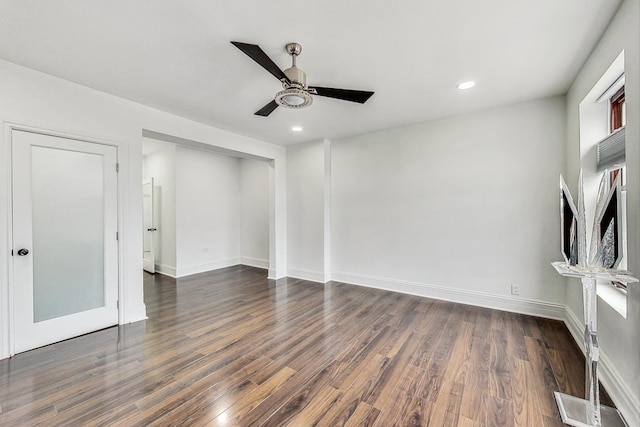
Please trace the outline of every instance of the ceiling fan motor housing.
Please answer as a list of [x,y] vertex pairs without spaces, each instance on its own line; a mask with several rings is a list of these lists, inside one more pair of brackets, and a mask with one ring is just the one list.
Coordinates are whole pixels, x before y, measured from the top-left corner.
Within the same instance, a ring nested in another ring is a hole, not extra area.
[[295,65],[283,71],[288,78],[291,82],[291,83],[299,85],[302,89],[306,88],[306,73]]
[[275,102],[282,107],[297,109],[306,107],[312,104],[313,99],[306,89],[306,76],[305,72],[294,65],[293,66],[283,71],[291,83],[283,81],[283,86],[284,90],[277,93],[275,97]]

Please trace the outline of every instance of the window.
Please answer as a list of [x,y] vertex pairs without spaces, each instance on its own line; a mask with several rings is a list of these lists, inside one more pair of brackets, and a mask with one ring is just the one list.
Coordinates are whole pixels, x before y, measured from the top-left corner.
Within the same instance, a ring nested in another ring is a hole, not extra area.
[[625,89],[623,85],[610,99],[610,109],[609,107],[610,115],[610,133],[612,133],[624,126],[626,123]]
[[603,108],[603,124],[606,123],[607,118],[606,114],[608,110],[608,134],[597,143],[597,151],[596,162],[598,171],[625,162],[626,142],[625,128],[626,122],[626,114],[624,73],[599,97],[597,102],[602,102]]
[[[626,178],[625,167],[623,164],[622,166],[613,168],[609,170],[609,184],[611,188],[614,185],[616,177],[620,174],[620,183],[623,190],[623,191],[626,190]],[[624,172],[621,174],[619,173]]]
[[[619,268],[626,269],[628,259],[627,248],[626,205],[626,173],[625,162],[626,158],[625,135],[626,113],[624,51],[622,51],[581,102],[579,108],[580,164],[584,178],[585,205],[595,207],[599,187],[603,173],[605,177],[605,186],[611,185],[617,179],[621,180],[620,209],[620,220],[623,256]],[[627,318],[627,294],[624,285],[607,281],[597,281],[597,296],[622,317]],[[591,241],[592,228],[589,227],[587,240]]]

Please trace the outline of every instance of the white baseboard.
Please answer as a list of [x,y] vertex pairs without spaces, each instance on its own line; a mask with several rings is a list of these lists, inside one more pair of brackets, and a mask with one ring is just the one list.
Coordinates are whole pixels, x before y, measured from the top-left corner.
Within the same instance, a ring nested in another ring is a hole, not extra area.
[[232,266],[240,264],[240,258],[232,258],[228,259],[217,260],[213,261],[202,264],[192,265],[178,268],[175,277],[182,277],[194,274],[215,270]]
[[174,278],[176,278],[176,267],[174,266],[170,266],[162,264],[155,264],[155,272],[161,274]]
[[324,283],[326,282],[323,272],[319,271],[309,270],[305,269],[301,269],[289,268],[288,271],[287,277],[291,277],[315,282]]
[[266,269],[270,268],[269,267],[269,260],[255,258],[249,257],[241,257],[240,259],[240,263],[248,266]]
[[[624,377],[615,367],[611,360],[604,351],[600,348],[599,373],[599,379],[616,405],[630,426],[640,426],[640,396],[637,395],[637,383],[635,392],[624,380]],[[565,323],[571,334],[583,353],[585,352],[584,345],[584,326],[583,322],[579,320],[575,313],[567,306],[565,312],[566,312]]]
[[501,310],[518,313],[560,320],[565,320],[565,305],[520,298],[453,288],[394,279],[383,278],[343,272],[332,272],[332,280],[342,282],[392,291],[442,300]]
[[143,303],[137,305],[133,307],[128,307],[124,315],[124,323],[132,323],[143,320],[147,319],[146,312],[146,305]]

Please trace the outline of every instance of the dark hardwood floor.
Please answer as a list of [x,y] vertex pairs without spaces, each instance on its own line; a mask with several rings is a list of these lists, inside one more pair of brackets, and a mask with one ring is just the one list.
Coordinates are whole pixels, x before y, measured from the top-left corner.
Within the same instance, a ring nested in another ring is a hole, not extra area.
[[[562,322],[337,283],[324,285],[295,279],[267,280],[265,270],[239,266],[176,280],[160,275],[145,275],[145,297],[149,320],[104,330],[24,353],[0,362],[0,425],[75,425],[172,426],[176,425],[303,426],[562,426],[552,393],[557,390],[582,397],[584,386],[584,359]],[[605,394],[603,402],[611,404]]]

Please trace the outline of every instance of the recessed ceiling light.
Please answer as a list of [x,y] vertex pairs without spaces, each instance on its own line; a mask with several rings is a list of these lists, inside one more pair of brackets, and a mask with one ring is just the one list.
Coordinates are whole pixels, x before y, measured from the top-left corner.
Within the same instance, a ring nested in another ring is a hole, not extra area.
[[304,129],[300,126],[292,126],[291,129],[291,131],[296,132],[300,132]]
[[457,88],[461,90],[469,89],[475,86],[475,82],[473,81],[466,81],[468,82],[463,82],[459,84],[458,84]]

